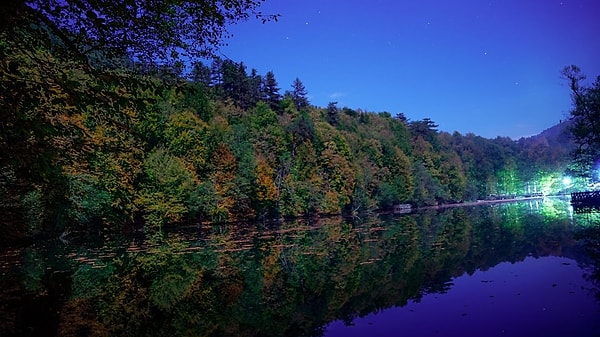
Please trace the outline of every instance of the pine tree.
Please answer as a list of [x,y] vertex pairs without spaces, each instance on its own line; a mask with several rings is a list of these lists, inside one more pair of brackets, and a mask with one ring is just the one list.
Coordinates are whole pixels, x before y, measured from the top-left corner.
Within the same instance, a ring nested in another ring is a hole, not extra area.
[[232,100],[237,105],[243,108],[247,108],[247,84],[248,78],[245,65],[242,62],[236,63],[230,60],[223,61],[221,72],[222,74],[222,90],[223,98]]
[[307,96],[307,92],[304,85],[303,84],[298,77],[293,81],[292,88],[293,89],[291,93],[292,99],[295,105],[298,110],[301,110],[309,106],[309,102],[306,96]]
[[211,64],[210,71],[211,75],[210,76],[210,86],[216,88],[220,87],[223,81],[222,73],[223,61],[222,59],[218,58],[214,58]]
[[279,106],[282,98],[279,92],[279,88],[273,72],[270,71],[266,73],[263,83],[262,92],[262,99],[268,104],[271,109],[275,111],[279,111]]
[[195,62],[192,69],[191,80],[196,83],[201,83],[206,86],[208,87],[210,85],[211,79],[211,68],[201,62]]
[[327,116],[327,121],[334,127],[337,123],[339,110],[337,106],[337,102],[329,102],[326,110]]
[[248,91],[247,100],[248,98],[247,106],[248,108],[253,107],[260,101],[261,97],[261,86],[263,79],[261,75],[259,75],[256,69],[252,69],[247,81],[246,86],[247,84],[247,93]]

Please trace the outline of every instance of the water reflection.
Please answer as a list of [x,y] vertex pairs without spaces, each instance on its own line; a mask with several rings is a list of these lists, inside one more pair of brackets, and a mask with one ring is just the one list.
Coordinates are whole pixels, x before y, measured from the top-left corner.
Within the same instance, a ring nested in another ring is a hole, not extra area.
[[575,261],[567,258],[550,256],[538,258],[529,257],[518,263],[502,263],[486,271],[478,271],[471,275],[466,275],[453,279],[451,288],[445,294],[431,294],[418,301],[410,301],[406,306],[392,308],[357,319],[350,324],[337,321],[327,327],[326,336],[466,336],[596,336],[600,329],[597,310],[599,305],[589,293],[595,290],[591,284],[583,278]]
[[[168,233],[163,237],[95,241],[70,239],[70,244],[56,242],[3,252],[1,265],[0,335],[33,335],[37,331],[64,336],[79,335],[122,335],[145,336],[181,335],[236,336],[318,336],[325,334],[328,322],[338,321],[350,324],[358,318],[390,308],[407,308],[420,301],[430,301],[432,294],[451,294],[456,288],[459,275],[473,275],[505,263],[516,263],[539,257],[552,256],[570,258],[573,267],[580,265],[598,265],[577,234],[584,227],[570,213],[568,203],[560,200],[545,200],[536,205],[528,202],[435,210],[397,217],[375,217],[360,221],[333,218],[281,224],[263,224],[195,227]],[[595,280],[597,273],[589,272],[590,278]],[[44,311],[41,316],[34,312],[40,308]],[[580,275],[580,268],[570,272]]]

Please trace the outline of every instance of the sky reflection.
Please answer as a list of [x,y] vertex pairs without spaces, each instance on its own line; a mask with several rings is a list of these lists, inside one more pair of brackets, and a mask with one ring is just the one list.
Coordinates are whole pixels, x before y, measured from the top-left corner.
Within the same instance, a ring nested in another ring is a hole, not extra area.
[[464,275],[454,279],[448,292],[444,294],[435,293],[424,296],[420,302],[410,302],[405,306],[390,309],[355,320],[352,326],[345,326],[343,322],[337,321],[327,326],[325,336],[528,336],[598,336],[600,332],[600,305],[593,297],[594,285],[584,278],[585,270],[578,266],[576,261],[562,257],[549,256],[540,258],[529,257],[518,263],[502,263],[486,271],[478,271],[471,275]]

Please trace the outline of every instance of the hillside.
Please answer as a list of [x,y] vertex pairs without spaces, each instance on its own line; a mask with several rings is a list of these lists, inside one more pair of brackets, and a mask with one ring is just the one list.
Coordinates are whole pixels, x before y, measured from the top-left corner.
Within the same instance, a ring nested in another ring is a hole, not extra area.
[[569,129],[572,125],[572,121],[566,120],[559,123],[551,127],[532,137],[522,138],[518,140],[519,144],[526,146],[530,144],[542,141],[543,142],[547,142],[550,147],[566,152],[574,150],[575,146],[570,133]]

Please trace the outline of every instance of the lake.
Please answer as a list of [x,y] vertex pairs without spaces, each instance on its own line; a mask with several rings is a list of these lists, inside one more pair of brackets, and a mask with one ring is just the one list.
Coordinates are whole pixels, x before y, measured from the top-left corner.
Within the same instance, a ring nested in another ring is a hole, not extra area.
[[402,215],[383,215],[349,219],[334,217],[280,223],[201,225],[166,231],[163,235],[148,236],[143,233],[127,236],[89,237],[74,232],[63,238],[21,247],[4,248],[0,253],[0,336],[11,336],[302,336],[600,336],[600,244],[597,214],[575,214],[566,200],[547,198],[519,202],[421,211]]

